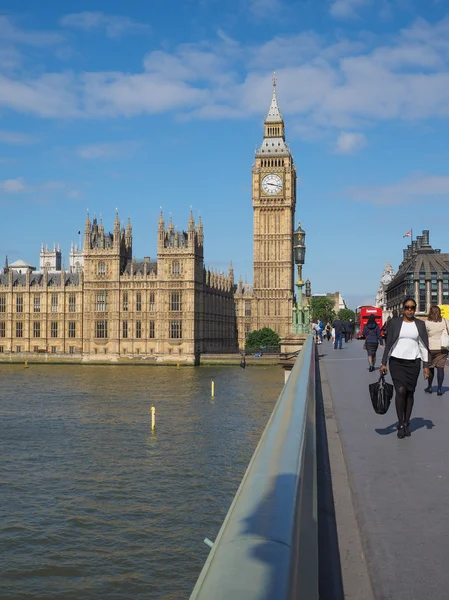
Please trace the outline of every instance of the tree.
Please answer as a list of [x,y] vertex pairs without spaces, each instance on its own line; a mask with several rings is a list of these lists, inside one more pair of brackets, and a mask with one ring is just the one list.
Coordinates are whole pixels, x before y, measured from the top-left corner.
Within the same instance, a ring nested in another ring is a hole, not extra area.
[[336,315],[334,308],[334,301],[327,297],[323,296],[324,297],[316,297],[311,299],[311,315],[313,320],[321,320],[325,326],[327,322],[333,323]]
[[259,330],[256,330],[250,333],[246,341],[245,346],[245,350],[258,349],[263,346],[275,346],[279,345],[280,341],[280,337],[276,332],[269,328],[266,327]]
[[338,318],[343,322],[347,322],[351,321],[355,324],[355,313],[352,309],[342,308],[338,313]]

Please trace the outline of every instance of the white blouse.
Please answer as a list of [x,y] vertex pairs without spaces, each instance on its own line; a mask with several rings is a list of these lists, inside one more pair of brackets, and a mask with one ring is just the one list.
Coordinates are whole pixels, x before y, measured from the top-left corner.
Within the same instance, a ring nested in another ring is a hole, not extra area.
[[398,340],[394,345],[392,351],[391,356],[402,359],[413,360],[420,357],[419,340],[419,333],[416,325],[414,321],[410,322],[403,321],[402,324]]

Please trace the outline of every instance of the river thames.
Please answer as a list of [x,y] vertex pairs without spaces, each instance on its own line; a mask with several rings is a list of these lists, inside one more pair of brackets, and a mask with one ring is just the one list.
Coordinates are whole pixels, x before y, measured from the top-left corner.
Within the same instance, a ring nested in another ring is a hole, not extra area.
[[[205,367],[195,368],[103,366],[37,366],[1,365],[0,412],[0,596],[3,600],[36,599],[180,600],[188,598],[210,549],[202,542],[206,536],[214,541],[284,383],[281,367]],[[156,431],[150,431],[150,406],[156,406]],[[215,398],[211,399],[211,380],[215,381]]]

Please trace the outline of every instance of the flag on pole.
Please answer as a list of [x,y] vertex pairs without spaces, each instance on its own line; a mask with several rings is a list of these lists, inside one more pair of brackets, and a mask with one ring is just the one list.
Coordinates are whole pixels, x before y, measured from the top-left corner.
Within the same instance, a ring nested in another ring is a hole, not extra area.
[[404,233],[403,238],[407,237],[411,237],[412,233],[412,230],[410,230],[405,234]]

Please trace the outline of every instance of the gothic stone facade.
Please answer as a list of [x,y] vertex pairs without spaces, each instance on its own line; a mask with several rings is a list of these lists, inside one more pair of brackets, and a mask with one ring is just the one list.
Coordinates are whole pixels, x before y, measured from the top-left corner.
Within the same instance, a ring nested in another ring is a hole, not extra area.
[[256,152],[255,161],[252,170],[252,196],[254,227],[254,282],[252,286],[239,282],[236,292],[236,304],[239,339],[239,346],[243,347],[249,331],[258,330],[266,326],[274,330],[283,338],[292,331],[292,314],[294,294],[293,236],[296,201],[296,171],[291,153],[286,143],[284,121],[278,106],[276,91],[276,82],[274,81],[272,101],[264,123],[264,136],[260,149]]
[[51,272],[45,267],[43,273],[34,273],[28,268],[24,274],[6,267],[0,278],[0,353],[44,353],[78,355],[84,360],[114,360],[129,356],[165,361],[193,363],[200,352],[236,352],[237,338],[234,297],[234,279],[232,265],[227,275],[205,271],[203,259],[203,229],[200,221],[196,227],[191,214],[187,231],[176,232],[171,221],[166,229],[162,214],[158,226],[158,261],[146,259],[139,263],[132,259],[132,229],[130,221],[125,229],[121,229],[117,214],[112,233],[105,233],[103,225],[87,217],[84,236],[84,267],[77,272]]
[[157,262],[146,258],[140,263],[132,259],[132,223],[122,228],[117,214],[112,233],[105,233],[102,222],[86,220],[84,234],[84,251],[71,251],[69,272],[52,269],[56,251],[41,250],[41,272],[22,272],[6,267],[0,278],[0,354],[28,352],[78,355],[84,360],[116,360],[127,356],[164,361],[195,363],[200,352],[234,352],[245,347],[245,340],[251,331],[269,326],[283,338],[291,332],[294,295],[293,234],[296,199],[296,172],[292,156],[285,140],[284,121],[278,106],[275,80],[272,101],[264,123],[264,136],[252,169],[252,200],[254,219],[254,283],[250,285],[240,280],[235,286],[232,265],[226,275],[204,269],[202,224],[190,216],[187,231],[175,231],[171,219],[166,229],[162,214],[159,221]]

